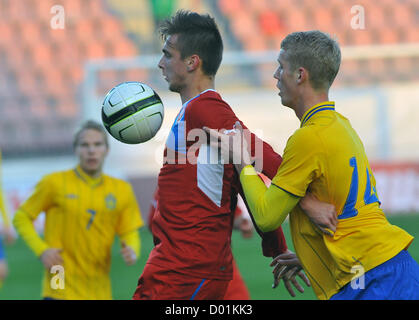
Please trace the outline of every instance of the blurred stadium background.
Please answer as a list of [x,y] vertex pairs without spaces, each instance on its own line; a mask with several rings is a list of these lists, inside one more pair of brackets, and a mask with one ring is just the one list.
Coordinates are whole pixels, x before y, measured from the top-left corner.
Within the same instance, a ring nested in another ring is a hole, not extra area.
[[[105,167],[107,173],[129,180],[133,185],[145,220],[161,163],[164,144],[170,126],[181,105],[178,95],[169,92],[157,66],[162,44],[155,29],[159,22],[180,8],[209,13],[218,21],[224,40],[225,54],[217,79],[216,88],[245,123],[281,153],[289,136],[299,125],[294,113],[280,105],[272,75],[276,67],[275,63],[281,40],[291,31],[318,29],[334,35],[342,46],[343,59],[340,72],[331,91],[331,99],[336,100],[338,111],[348,117],[363,140],[377,180],[379,196],[390,220],[419,237],[419,107],[419,2],[415,0],[158,0],[0,0],[0,148],[3,154],[2,183],[11,214],[30,193],[35,183],[45,174],[74,166],[76,160],[72,154],[72,135],[81,121],[92,118],[100,121],[100,108],[104,95],[115,85],[124,81],[140,81],[150,84],[162,97],[165,107],[165,118],[162,128],[154,139],[142,145],[124,145],[111,138],[111,151]],[[42,265],[19,239],[15,245],[6,248],[10,274],[0,292],[0,299],[40,299]],[[268,259],[261,257],[259,239],[244,240],[234,233],[233,238],[234,252],[253,299],[284,299],[289,297],[283,288],[273,291],[270,287],[272,281]],[[152,244],[151,236],[146,228],[142,228],[142,259],[133,267],[124,266],[115,241],[112,269],[114,299],[130,299]],[[419,262],[419,246],[416,240],[411,247],[412,254]],[[314,299],[313,292],[309,289],[297,299]],[[35,224],[41,229],[41,217]]]

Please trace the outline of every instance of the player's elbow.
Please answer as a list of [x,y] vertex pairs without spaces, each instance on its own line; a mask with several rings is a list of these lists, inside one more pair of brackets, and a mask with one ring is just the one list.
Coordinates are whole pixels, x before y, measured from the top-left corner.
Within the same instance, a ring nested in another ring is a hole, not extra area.
[[12,221],[12,223],[16,230],[17,229],[20,224],[22,212],[18,210],[14,215]]
[[18,232],[21,230],[22,226],[26,225],[29,219],[28,220],[27,216],[24,211],[18,210],[15,214],[12,220],[12,223],[14,227]]
[[281,226],[285,219],[287,215],[284,211],[280,210],[269,210],[271,211],[266,211],[265,214],[261,214],[264,212],[259,212],[261,213],[256,216],[254,216],[255,220],[256,223],[259,229],[263,232],[270,232],[275,230]]

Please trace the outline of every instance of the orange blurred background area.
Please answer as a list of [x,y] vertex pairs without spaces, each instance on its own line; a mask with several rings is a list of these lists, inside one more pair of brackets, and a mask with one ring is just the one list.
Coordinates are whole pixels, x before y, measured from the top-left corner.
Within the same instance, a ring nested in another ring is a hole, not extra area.
[[[281,41],[286,34],[298,30],[318,29],[331,33],[343,47],[350,46],[410,44],[419,42],[418,19],[419,3],[414,0],[355,1],[351,0],[269,0],[167,1],[127,0],[123,1],[107,0],[63,0],[59,2],[63,12],[63,28],[56,28],[60,11],[53,6],[59,4],[52,0],[0,0],[0,97],[2,101],[2,115],[0,119],[0,144],[5,158],[46,154],[68,154],[71,143],[71,132],[82,119],[82,84],[85,76],[84,64],[91,59],[133,57],[145,54],[158,54],[160,49],[156,28],[159,21],[179,8],[208,12],[216,18],[222,30],[227,50],[250,52],[279,49]],[[336,85],[365,85],[385,82],[418,81],[418,55],[401,57],[384,57],[373,59],[344,60]],[[149,82],[146,70],[136,72],[132,70],[109,70],[100,77],[101,95],[115,84],[131,78]],[[353,29],[356,24],[360,5],[365,14],[364,29]]]

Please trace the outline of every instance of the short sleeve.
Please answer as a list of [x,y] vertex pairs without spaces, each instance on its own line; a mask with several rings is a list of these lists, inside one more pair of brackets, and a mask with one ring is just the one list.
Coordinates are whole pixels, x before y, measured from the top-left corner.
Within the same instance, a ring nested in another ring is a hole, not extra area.
[[116,231],[118,235],[122,235],[126,233],[142,227],[144,224],[138,204],[131,186],[126,182],[126,188],[122,188],[124,191],[126,198],[120,212]]
[[321,164],[322,145],[320,140],[315,132],[309,127],[305,127],[298,130],[288,139],[283,156],[283,160],[276,175],[272,181],[273,184],[294,195],[300,197],[304,196],[308,187],[311,182],[322,175]]

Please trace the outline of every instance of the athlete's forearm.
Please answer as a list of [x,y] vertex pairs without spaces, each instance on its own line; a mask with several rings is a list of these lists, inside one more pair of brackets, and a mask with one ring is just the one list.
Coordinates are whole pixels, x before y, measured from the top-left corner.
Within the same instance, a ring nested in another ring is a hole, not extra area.
[[258,176],[253,167],[249,165],[242,170],[240,174],[240,180],[249,206],[256,223],[262,232],[272,231],[279,227],[283,222],[288,214],[297,204],[300,198],[292,195],[275,186],[267,188]]
[[[275,176],[282,161],[282,157],[274,151],[272,147],[267,143],[263,141],[256,137],[256,139],[259,139],[259,144],[262,143],[263,148],[260,150],[252,144],[252,152],[255,156],[255,164],[256,168],[260,169],[265,176],[272,180],[274,176]],[[260,168],[256,167],[259,165],[263,166]]]
[[14,216],[13,220],[13,224],[19,234],[36,255],[38,257],[49,247],[45,241],[39,236],[34,227],[32,220],[27,213],[22,210],[18,210]]
[[126,244],[127,245],[133,249],[136,255],[137,259],[139,258],[141,246],[141,240],[139,232],[136,228],[135,230],[128,232],[120,236],[121,243],[123,240]]
[[245,195],[242,187],[240,184],[239,192],[240,196],[241,196],[254,225],[256,231],[262,239],[262,252],[265,257],[275,257],[284,252],[288,249],[285,237],[282,228],[280,227],[273,231],[269,232],[263,232],[258,226],[255,222],[253,215],[249,206]]

